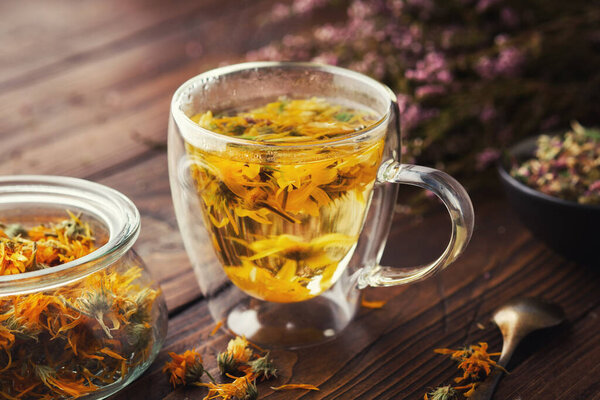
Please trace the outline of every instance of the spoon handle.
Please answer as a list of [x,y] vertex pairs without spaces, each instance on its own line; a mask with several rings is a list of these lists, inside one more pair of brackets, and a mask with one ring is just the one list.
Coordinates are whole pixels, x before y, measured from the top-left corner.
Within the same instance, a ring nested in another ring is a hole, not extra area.
[[468,400],[491,400],[496,387],[500,379],[503,374],[503,371],[499,369],[495,369],[476,389],[472,396]]
[[[491,400],[496,387],[500,379],[504,373],[503,369],[495,368],[489,376],[478,386],[473,394],[468,400]],[[521,338],[517,337],[507,338],[505,337],[503,348],[500,358],[497,363],[497,365],[503,368],[508,364]]]

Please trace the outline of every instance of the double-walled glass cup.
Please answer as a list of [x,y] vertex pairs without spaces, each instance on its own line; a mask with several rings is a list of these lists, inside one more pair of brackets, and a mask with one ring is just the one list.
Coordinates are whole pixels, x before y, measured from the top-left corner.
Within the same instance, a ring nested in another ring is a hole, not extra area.
[[[368,286],[389,286],[409,283],[424,278],[445,267],[459,256],[469,241],[473,228],[473,211],[471,202],[463,187],[447,174],[430,168],[400,163],[399,116],[395,96],[389,88],[368,77],[342,68],[304,63],[259,62],[235,65],[210,71],[189,80],[177,90],[172,100],[168,142],[170,183],[177,217],[185,246],[214,320],[223,321],[229,330],[258,343],[291,347],[323,341],[334,336],[348,324],[357,309],[359,289]],[[344,135],[302,142],[293,141],[264,142],[216,133],[192,121],[191,116],[210,111],[214,114],[244,111],[281,99],[305,99],[320,98],[355,109],[366,110],[376,117],[375,122],[363,129]],[[379,263],[391,224],[397,192],[397,183],[416,185],[432,191],[444,202],[451,216],[452,230],[449,244],[440,257],[428,265],[412,268],[381,267]]]
[[[5,269],[11,262],[4,257],[0,257],[0,390],[0,398],[38,399],[42,398],[63,399],[71,398],[102,399],[114,394],[138,377],[155,359],[165,339],[167,328],[167,312],[165,302],[157,283],[153,281],[142,260],[132,249],[140,230],[140,216],[136,207],[127,197],[105,186],[75,178],[25,175],[0,177],[0,253],[5,256],[14,242],[27,243],[32,228],[55,223],[63,227],[55,232],[43,231],[43,245],[35,244],[34,260],[38,260],[38,252],[43,257],[47,249],[55,249],[59,253],[73,243],[73,253],[77,253],[81,242],[66,242],[65,237],[75,239],[84,236],[93,238],[95,251],[57,266],[47,267],[41,263],[35,270],[8,275]],[[76,219],[89,226],[89,233],[82,226],[73,224]],[[16,224],[22,225],[21,233],[14,235]]]

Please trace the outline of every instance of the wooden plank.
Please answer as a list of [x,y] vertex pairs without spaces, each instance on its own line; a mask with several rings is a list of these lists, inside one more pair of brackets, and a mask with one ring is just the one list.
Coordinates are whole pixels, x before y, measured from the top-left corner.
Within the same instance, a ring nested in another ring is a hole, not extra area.
[[[16,0],[9,0],[0,3],[0,12],[4,22],[0,27],[0,36],[2,40],[2,56],[3,62],[0,66],[0,90],[19,87],[46,79],[50,75],[62,73],[74,64],[94,61],[112,53],[131,48],[177,31],[189,31],[201,15],[203,23],[208,24],[221,15],[231,18],[231,10],[240,11],[239,4],[225,3],[214,0],[166,2],[154,0],[148,1],[120,1],[110,0],[99,2],[64,1],[58,0],[20,2]],[[187,46],[191,55],[195,52],[194,48]],[[252,3],[245,3],[242,8],[247,8]]]
[[[118,47],[95,58],[74,61],[40,80],[26,81],[17,86],[0,91],[0,173],[47,173],[86,176],[136,157],[147,151],[147,142],[164,142],[170,99],[175,89],[187,79],[223,61],[225,57],[237,58],[256,39],[240,32],[241,26],[232,27],[230,21],[238,17],[253,22],[272,2],[262,2],[246,2],[242,8],[230,3],[214,8],[207,3],[190,14],[182,13],[182,19],[147,37],[142,36],[135,45]],[[224,46],[233,53],[224,53]]]

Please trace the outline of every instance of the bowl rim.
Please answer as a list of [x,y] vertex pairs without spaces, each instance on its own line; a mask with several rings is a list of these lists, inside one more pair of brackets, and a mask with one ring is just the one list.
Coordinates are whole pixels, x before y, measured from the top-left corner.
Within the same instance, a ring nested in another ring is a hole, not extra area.
[[[575,208],[588,211],[600,212],[600,205],[584,204],[569,200],[564,199],[549,195],[533,188],[523,183],[511,176],[505,165],[505,157],[501,156],[496,163],[496,165],[500,178],[517,190],[534,197],[563,206]],[[526,138],[509,147],[509,148],[504,151],[510,156],[516,158],[521,154],[518,153],[526,153],[528,147],[535,146],[538,138],[543,135],[553,135],[557,133],[547,133]]]
[[[26,201],[30,206],[38,203],[49,208],[59,208],[60,204],[58,200],[75,203],[87,214],[95,218],[107,229],[109,237],[105,243],[87,255],[51,268],[17,274],[0,276],[0,296],[29,293],[45,290],[64,285],[82,278],[112,264],[123,256],[133,245],[139,235],[141,224],[139,211],[130,199],[116,190],[101,184],[77,178],[46,175],[14,175],[10,176],[0,176],[0,205],[9,210],[12,203],[18,205],[17,201]],[[34,201],[45,199],[49,201]],[[50,202],[54,199],[55,203]]]

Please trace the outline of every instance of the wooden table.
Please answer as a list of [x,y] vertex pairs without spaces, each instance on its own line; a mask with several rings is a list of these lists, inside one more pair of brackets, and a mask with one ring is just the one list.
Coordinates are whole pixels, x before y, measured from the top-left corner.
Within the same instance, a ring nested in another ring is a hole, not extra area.
[[[245,51],[261,46],[285,32],[303,30],[310,21],[297,19],[279,24],[262,24],[260,17],[275,1],[117,1],[4,0],[0,8],[0,174],[49,174],[81,177],[111,186],[131,197],[141,211],[143,229],[136,247],[165,292],[169,310],[169,333],[163,350],[149,370],[114,399],[203,398],[203,389],[171,389],[160,370],[169,352],[200,347],[210,368],[215,368],[214,355],[230,338],[224,333],[208,336],[214,326],[181,243],[169,192],[165,144],[169,101],[174,90],[188,78],[217,65],[239,61]],[[263,383],[259,387],[263,399],[421,399],[428,388],[449,382],[457,372],[454,365],[431,350],[487,340],[493,350],[501,348],[501,336],[488,320],[492,310],[515,296],[538,295],[559,303],[568,313],[567,325],[535,334],[520,348],[497,392],[496,399],[600,399],[600,273],[561,259],[535,239],[522,226],[496,189],[475,195],[476,231],[467,252],[456,263],[434,278],[411,286],[366,291],[369,298],[389,300],[381,310],[362,309],[350,327],[334,341],[323,346],[275,353],[282,373],[277,384],[291,381],[316,384],[322,391],[274,393]],[[427,261],[440,252],[450,230],[447,217],[441,206],[422,218],[397,215],[383,262],[407,265]]]

